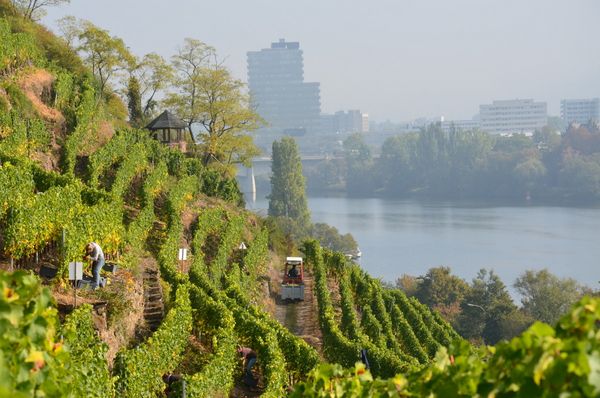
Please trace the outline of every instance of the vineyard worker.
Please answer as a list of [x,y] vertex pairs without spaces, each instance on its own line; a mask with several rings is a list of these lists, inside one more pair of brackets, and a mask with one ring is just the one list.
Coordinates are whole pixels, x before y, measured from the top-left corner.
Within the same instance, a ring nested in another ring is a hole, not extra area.
[[181,375],[172,373],[165,373],[162,377],[163,382],[165,383],[166,387],[164,391],[164,395],[167,397],[175,397],[176,390],[175,387],[176,383],[179,383],[182,379]]
[[92,272],[93,278],[92,289],[98,288],[100,284],[100,271],[104,265],[105,261],[104,254],[101,248],[96,242],[91,242],[87,244],[85,249],[86,253],[85,259],[92,261]]
[[292,278],[296,278],[299,276],[298,271],[296,267],[296,264],[293,264],[291,269],[288,272],[288,277]]
[[244,361],[245,367],[245,372],[244,379],[246,383],[251,386],[255,385],[256,383],[251,371],[252,368],[255,364],[257,360],[257,353],[250,348],[246,347],[239,347],[237,351],[240,356]]

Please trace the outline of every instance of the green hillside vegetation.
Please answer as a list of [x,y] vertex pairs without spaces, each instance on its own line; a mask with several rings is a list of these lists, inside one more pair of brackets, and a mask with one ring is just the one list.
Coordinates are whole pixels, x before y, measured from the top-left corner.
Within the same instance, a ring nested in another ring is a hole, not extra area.
[[[307,271],[313,276],[323,346],[321,352],[285,328],[265,310],[264,279],[273,256],[271,249],[283,245],[274,241],[266,221],[243,209],[243,199],[232,174],[232,167],[252,153],[251,139],[243,138],[244,150],[237,154],[219,144],[220,130],[206,131],[198,146],[186,155],[151,138],[148,131],[131,127],[123,101],[113,92],[110,80],[103,81],[81,61],[66,41],[16,13],[9,2],[0,0],[0,287],[0,396],[27,397],[155,397],[164,391],[163,374],[181,372],[188,397],[229,396],[239,387],[241,375],[238,346],[252,347],[258,354],[259,387],[251,393],[267,397],[302,396],[395,396],[454,396],[514,392],[517,397],[530,392],[576,390],[581,397],[600,394],[598,334],[599,302],[585,299],[555,330],[539,323],[518,339],[483,352],[470,347],[438,314],[396,289],[387,289],[339,253],[321,248],[315,240],[303,245]],[[118,344],[104,338],[92,305],[67,306],[63,297],[73,295],[67,279],[68,262],[81,259],[86,242],[97,241],[108,255],[118,258],[124,280],[114,277],[116,287],[81,293],[86,300],[103,298],[107,300],[108,326],[117,327],[139,308],[122,309],[129,304],[128,290],[141,289],[140,276],[152,262],[157,264],[167,311],[157,330],[128,335]],[[36,255],[47,250],[59,274],[48,283],[34,275]],[[192,249],[189,261],[179,264],[175,253],[183,245]],[[355,365],[363,349],[367,350],[370,373]],[[146,117],[140,107],[128,107],[137,110],[132,122]],[[196,341],[202,348],[200,355],[190,348]],[[249,137],[237,126],[236,137]],[[17,265],[26,269],[5,271]]]
[[537,322],[520,336],[496,346],[475,350],[465,342],[456,342],[439,350],[431,364],[420,369],[401,374],[389,379],[374,379],[371,373],[360,363],[354,369],[345,370],[339,365],[323,365],[313,372],[308,381],[297,386],[291,397],[421,397],[425,396],[436,397],[596,397],[600,395],[600,334],[598,323],[600,316],[600,299],[584,298],[553,327]]

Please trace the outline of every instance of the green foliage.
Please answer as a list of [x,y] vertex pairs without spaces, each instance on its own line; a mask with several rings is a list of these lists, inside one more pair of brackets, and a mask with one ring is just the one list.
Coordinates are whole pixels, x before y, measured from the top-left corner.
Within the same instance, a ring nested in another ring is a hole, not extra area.
[[[251,288],[266,257],[267,247],[267,237],[265,231],[260,232],[253,241],[248,243],[248,252],[243,258],[245,277],[240,277],[233,263],[225,278],[220,277],[228,263],[226,254],[232,252],[239,242],[239,235],[244,219],[240,216],[233,216],[218,208],[204,210],[199,216],[193,242],[194,257],[190,271],[190,279],[199,288],[192,290],[192,295],[200,322],[209,332],[216,329],[218,335],[219,328],[228,327],[229,321],[223,323],[222,319],[228,319],[230,312],[235,318],[235,332],[243,342],[238,344],[250,345],[259,352],[259,364],[263,369],[267,388],[265,392],[268,396],[280,396],[286,380],[285,375],[305,376],[318,362],[318,355],[312,348],[255,305],[251,304],[246,294]],[[206,247],[206,237],[215,234],[221,235],[218,249]],[[228,285],[225,296],[219,287],[223,278]],[[213,252],[208,263],[204,262],[207,257],[203,250]],[[214,274],[215,268],[219,268],[218,276],[211,280],[209,273]]]
[[310,374],[308,382],[297,384],[289,396],[293,398],[340,398],[377,397],[400,397],[399,392],[405,384],[405,380],[400,375],[388,380],[374,379],[369,371],[365,369],[365,365],[361,363],[356,363],[352,369],[344,369],[340,364],[322,364]]
[[192,325],[192,311],[189,294],[189,288],[182,284],[177,288],[175,304],[169,312],[159,328],[146,342],[132,349],[119,352],[115,360],[116,390],[119,397],[154,397],[156,393],[160,391],[163,384],[161,377],[164,373],[172,371],[178,364],[188,339]]
[[284,137],[279,141],[273,141],[272,161],[271,192],[269,196],[269,208],[268,215],[276,217],[284,217],[293,219],[301,228],[307,228],[310,222],[310,214],[307,205],[305,190],[305,182],[302,172],[302,166],[297,145],[294,139],[290,137]]
[[357,250],[357,244],[353,236],[349,233],[342,235],[335,227],[322,223],[315,223],[312,227],[310,234],[313,238],[318,240],[323,247],[336,251],[347,253]]
[[[401,323],[400,316],[409,324],[412,331],[431,359],[434,356],[441,344],[445,346],[450,345],[450,337],[444,334],[443,330],[439,332],[443,337],[437,340],[434,337],[435,332],[428,327],[423,318],[428,315],[429,310],[425,308],[415,308],[402,291],[396,290],[387,292],[386,303],[389,302],[392,307],[392,317],[394,325]],[[395,328],[398,332],[398,327]]]
[[183,276],[177,271],[178,266],[176,257],[179,247],[184,228],[181,219],[181,214],[188,202],[192,200],[194,195],[197,191],[198,187],[197,179],[191,176],[180,179],[169,191],[166,209],[168,219],[167,223],[168,225],[165,239],[158,254],[158,259],[162,277],[170,283],[175,284],[182,280]]
[[351,194],[357,194],[366,189],[373,189],[374,180],[370,177],[373,167],[373,159],[371,154],[371,150],[364,142],[362,135],[358,132],[348,137],[344,142],[344,158],[346,166],[345,173],[346,190]]
[[461,305],[461,313],[459,317],[459,329],[462,335],[466,338],[474,338],[481,336],[487,344],[494,344],[504,337],[502,334],[501,321],[509,314],[517,310],[515,305],[514,305],[505,285],[493,271],[488,271],[482,268],[474,280]]
[[219,396],[221,395],[226,396],[232,388],[234,381],[234,372],[237,367],[237,338],[233,328],[224,328],[217,331],[213,338],[213,345],[214,353],[205,368],[200,372],[185,378],[187,384],[186,389],[187,393],[194,397]]
[[546,269],[538,271],[526,271],[517,279],[514,285],[517,291],[522,297],[521,301],[525,312],[537,320],[551,324],[555,323],[576,301],[580,299],[585,292],[584,287],[571,278],[559,278],[551,273]]
[[212,262],[210,267],[212,278],[215,284],[219,286],[223,276],[230,271],[229,268],[228,260],[233,250],[238,247],[241,241],[244,224],[244,219],[239,215],[228,216],[228,218],[225,229],[221,235],[218,249],[215,257]]
[[22,14],[24,18],[32,20],[37,20],[43,17],[46,13],[45,8],[49,6],[55,6],[59,5],[63,3],[69,3],[71,0],[50,0],[40,1],[18,0],[12,0],[12,1],[16,8]]
[[318,364],[319,358],[315,350],[304,341],[295,335],[264,311],[257,306],[252,304],[242,293],[241,287],[230,286],[227,292],[228,296],[234,299],[240,309],[247,311],[246,317],[253,318],[253,322],[259,323],[264,330],[270,330],[274,332],[285,359],[286,363],[287,373],[300,376],[304,376]]
[[239,189],[239,187],[235,178],[229,178],[225,176],[219,171],[215,169],[207,169],[200,175],[201,183],[201,192],[207,195],[219,198],[240,206],[244,204],[243,196]]
[[89,304],[79,307],[68,316],[62,328],[62,333],[64,337],[64,342],[70,352],[72,360],[66,370],[72,378],[73,382],[70,386],[70,393],[76,397],[114,397],[113,380],[109,371],[105,355],[108,348],[106,344],[99,339],[92,318],[92,308]]
[[[532,200],[548,200],[564,202],[598,202],[600,194],[600,127],[590,122],[588,125],[572,125],[561,136],[549,125],[535,132],[533,138],[520,134],[504,137],[475,130],[444,132],[439,124],[430,125],[418,133],[403,134],[388,138],[381,146],[381,156],[376,159],[371,158],[370,149],[359,134],[349,137],[344,144],[344,159],[322,163],[313,169],[308,175],[316,181],[309,181],[309,185],[323,190],[344,188],[350,196],[381,195],[395,197],[412,196],[451,199],[475,198],[479,199]],[[324,185],[323,181],[329,181],[331,186]]]
[[456,276],[452,275],[449,267],[436,267],[428,270],[422,281],[418,286],[415,296],[420,301],[430,307],[434,307],[439,305],[444,306],[449,306],[461,301],[469,288],[467,283],[462,279]]
[[0,349],[0,396],[33,397],[36,391],[59,397],[65,390],[61,377],[61,364],[69,359],[58,338],[58,319],[56,310],[51,307],[51,295],[48,289],[42,288],[37,278],[23,271],[10,274],[0,270]]
[[140,85],[138,80],[135,76],[131,76],[129,79],[127,94],[129,116],[129,120],[133,127],[141,127],[143,120],[143,114],[142,109],[140,89]]
[[145,145],[140,142],[129,147],[129,151],[128,155],[121,164],[117,172],[111,189],[111,193],[115,201],[122,200],[133,178],[145,170],[148,166],[147,153],[146,155]]
[[126,130],[118,133],[105,145],[90,156],[88,170],[89,178],[89,182],[92,187],[98,187],[100,177],[115,164],[128,156],[131,148],[138,141],[141,134],[133,130]]
[[600,358],[600,342],[598,324],[600,317],[600,299],[585,298],[562,318],[554,329],[546,324],[536,323],[520,337],[477,352],[465,342],[455,343],[448,348],[442,347],[431,364],[421,369],[397,376],[389,380],[375,380],[359,365],[352,371],[345,371],[337,366],[324,365],[313,372],[307,382],[297,385],[291,396],[314,397],[337,397],[380,396],[399,397],[420,396],[443,397],[507,396],[516,397],[545,397],[566,396],[591,397],[600,394],[599,364]]
[[82,21],[80,25],[73,26],[78,40],[77,50],[82,56],[85,62],[91,69],[98,82],[98,89],[97,94],[100,96],[104,95],[106,87],[118,72],[134,66],[135,62],[135,58],[129,51],[122,39],[114,36],[110,36],[109,32],[96,26],[88,21]]
[[168,176],[167,168],[164,162],[161,162],[153,169],[149,173],[144,181],[143,192],[143,203],[140,211],[136,218],[128,227],[127,236],[127,240],[130,245],[134,247],[142,247],[151,229],[155,219],[154,206],[154,200],[158,194],[162,191],[167,180]]
[[317,299],[319,314],[320,325],[323,336],[323,346],[324,354],[329,361],[342,364],[344,366],[351,366],[360,358],[359,354],[361,349],[366,348],[369,353],[369,360],[374,373],[384,377],[390,377],[399,372],[407,370],[412,366],[412,362],[405,362],[406,356],[399,358],[398,353],[376,345],[366,339],[352,340],[343,335],[338,324],[326,280],[327,276],[323,258],[323,251],[316,241],[306,241],[303,250],[306,256],[307,263],[311,265],[315,276],[315,292]]
[[33,36],[27,33],[13,33],[9,21],[0,16],[0,78],[14,73],[19,70],[32,65],[39,65],[42,60],[41,54]]
[[82,202],[81,189],[81,184],[73,183],[63,187],[55,186],[42,193],[27,197],[20,206],[13,208],[5,229],[5,252],[15,258],[19,258],[32,255],[49,242],[58,241],[64,229],[66,236],[66,240],[64,249],[63,268],[70,261],[80,260],[86,243],[96,241],[102,246],[107,253],[116,252],[121,244],[123,234],[122,217],[122,208],[103,202],[93,206],[87,206]]
[[34,116],[30,119],[26,119],[16,111],[12,110],[10,112],[0,113],[0,153],[4,153],[12,157],[21,158],[29,158],[36,151],[46,151],[49,147],[51,138],[44,124],[41,120]]
[[216,58],[215,50],[198,40],[187,38],[184,45],[172,59],[172,68],[174,72],[174,89],[166,94],[165,105],[181,117],[188,125],[189,131],[194,123],[202,127],[196,138],[203,165],[225,166],[230,176],[234,174],[231,166],[235,163],[247,163],[260,152],[254,144],[252,137],[248,133],[260,127],[263,122],[259,115],[252,109],[249,96],[243,91],[245,84],[233,78],[230,73]]
[[0,165],[0,184],[3,188],[0,192],[0,220],[4,219],[9,209],[20,206],[25,202],[27,198],[33,195],[35,187],[33,177],[31,170],[25,167],[16,166],[8,162]]
[[81,96],[75,110],[75,116],[76,126],[74,130],[67,138],[64,144],[63,151],[63,171],[67,174],[74,174],[76,158],[80,150],[92,134],[96,132],[97,125],[100,115],[98,111],[97,103],[95,97],[95,91],[88,81],[85,81],[82,86],[82,91]]

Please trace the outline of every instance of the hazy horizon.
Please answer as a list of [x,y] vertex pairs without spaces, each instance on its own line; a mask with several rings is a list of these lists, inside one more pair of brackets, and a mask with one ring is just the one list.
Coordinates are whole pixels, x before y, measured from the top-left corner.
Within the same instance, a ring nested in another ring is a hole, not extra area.
[[43,22],[55,31],[55,21],[67,14],[86,19],[122,38],[137,56],[153,51],[169,58],[186,37],[197,38],[215,47],[235,76],[246,82],[246,52],[269,47],[270,43],[280,38],[299,42],[304,52],[305,81],[320,81],[322,112],[329,113],[342,109],[360,109],[376,121],[403,121],[425,116],[443,116],[447,119],[469,119],[479,111],[479,104],[499,99],[528,98],[547,102],[549,115],[559,115],[560,99],[600,97],[600,23],[600,2],[592,0],[561,1],[550,4],[546,1],[486,1],[475,0],[439,1],[380,0],[355,4],[334,0],[323,2],[313,0],[291,3],[266,0],[247,2],[232,0],[203,4],[182,0],[170,3],[153,0],[129,2],[127,7],[114,0],[91,2],[72,0],[71,4],[50,8]]

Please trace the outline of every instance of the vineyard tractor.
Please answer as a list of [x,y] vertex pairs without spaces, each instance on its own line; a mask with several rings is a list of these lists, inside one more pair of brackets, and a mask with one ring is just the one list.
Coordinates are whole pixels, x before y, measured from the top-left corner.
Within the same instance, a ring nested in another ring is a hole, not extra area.
[[281,286],[281,300],[304,300],[304,283],[303,260],[301,257],[287,257],[286,259],[283,278]]

